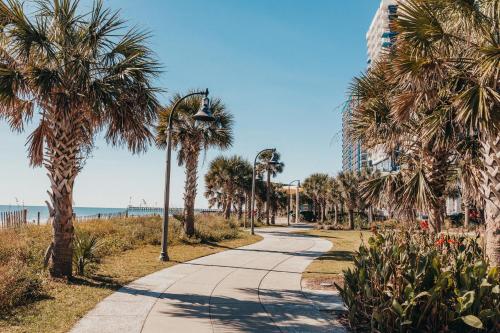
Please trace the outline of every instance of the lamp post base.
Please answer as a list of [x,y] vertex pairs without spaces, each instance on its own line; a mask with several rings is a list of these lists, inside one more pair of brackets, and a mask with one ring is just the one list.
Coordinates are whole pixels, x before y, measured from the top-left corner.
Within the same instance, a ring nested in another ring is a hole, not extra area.
[[161,252],[159,259],[159,260],[164,262],[169,261],[169,257],[167,253],[163,252]]

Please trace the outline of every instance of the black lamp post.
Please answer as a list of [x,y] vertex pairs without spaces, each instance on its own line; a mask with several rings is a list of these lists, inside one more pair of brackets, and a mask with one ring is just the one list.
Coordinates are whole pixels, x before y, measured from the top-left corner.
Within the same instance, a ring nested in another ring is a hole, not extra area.
[[169,116],[167,130],[167,148],[166,167],[165,180],[164,201],[164,205],[162,229],[162,242],[160,258],[161,261],[167,261],[169,260],[167,248],[168,242],[169,209],[170,180],[172,139],[172,120],[174,113],[181,102],[187,98],[192,96],[199,95],[203,95],[202,103],[197,113],[192,118],[197,121],[213,121],[214,119],[211,114],[210,105],[210,101],[208,97],[209,92],[207,88],[205,91],[201,91],[188,94],[176,101]]
[[255,200],[255,188],[256,168],[257,160],[260,155],[265,152],[271,151],[273,153],[271,158],[268,164],[275,165],[279,163],[277,159],[277,155],[275,154],[276,150],[275,148],[268,148],[259,152],[256,156],[254,160],[253,168],[252,183],[251,205],[250,210],[251,208],[251,234],[254,235],[254,220],[255,216],[254,212]]

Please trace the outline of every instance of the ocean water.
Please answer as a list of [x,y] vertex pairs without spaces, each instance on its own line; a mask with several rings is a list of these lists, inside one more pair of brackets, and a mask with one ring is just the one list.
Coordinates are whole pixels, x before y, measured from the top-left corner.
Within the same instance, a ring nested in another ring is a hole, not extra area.
[[[19,211],[17,210],[27,209],[28,219],[29,222],[37,221],[37,217],[39,211],[40,213],[40,218],[41,222],[45,222],[48,218],[49,214],[47,206],[33,206],[11,205],[0,205],[0,212]],[[125,212],[127,208],[112,208],[90,207],[73,207],[73,210],[77,217],[92,216],[92,215]],[[132,214],[135,212],[129,212],[133,215],[141,215],[139,214]]]

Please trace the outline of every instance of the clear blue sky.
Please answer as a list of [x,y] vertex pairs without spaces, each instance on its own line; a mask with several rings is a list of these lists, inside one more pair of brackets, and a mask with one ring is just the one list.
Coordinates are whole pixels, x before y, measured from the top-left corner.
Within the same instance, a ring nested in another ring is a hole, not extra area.
[[[170,93],[208,87],[212,94],[222,98],[236,117],[234,147],[222,154],[239,154],[250,159],[262,148],[275,147],[279,150],[286,165],[284,173],[276,179],[283,182],[304,178],[314,172],[337,173],[341,167],[341,113],[338,107],[344,100],[350,79],[366,67],[365,35],[379,2],[375,0],[179,0],[106,0],[106,6],[120,10],[129,23],[150,30],[153,35],[151,43],[165,69],[158,84],[169,92],[160,99],[166,103]],[[77,179],[74,194],[76,206],[125,207],[131,197],[134,204],[143,198],[149,204],[162,203],[164,175],[164,152],[151,148],[145,155],[135,156],[122,149],[109,147],[99,138],[93,155]],[[24,143],[29,132],[18,134],[10,132],[5,122],[0,122],[0,204],[15,204],[15,197],[22,203],[35,205],[42,204],[47,198],[48,181],[44,169],[29,169]],[[184,171],[176,166],[172,170],[172,206],[182,206]],[[209,151],[200,170],[197,207],[205,207],[203,176],[210,160],[221,152]],[[82,0],[83,6],[88,6],[90,1]]]

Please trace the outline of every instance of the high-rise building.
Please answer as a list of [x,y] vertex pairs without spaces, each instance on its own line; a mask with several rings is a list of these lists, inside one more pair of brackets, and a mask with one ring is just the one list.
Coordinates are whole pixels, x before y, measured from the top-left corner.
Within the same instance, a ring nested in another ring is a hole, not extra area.
[[398,9],[397,1],[393,0],[382,0],[380,5],[372,21],[368,31],[366,34],[367,48],[367,61],[368,67],[388,50],[395,43],[396,33],[391,27],[391,23],[397,16],[397,7]]
[[361,144],[358,140],[354,140],[349,136],[349,132],[348,128],[351,115],[351,106],[352,108],[351,100],[344,103],[342,110],[342,170],[345,172],[349,171],[353,171],[360,172],[362,168],[367,167],[367,158],[366,153],[362,148]]
[[[348,133],[348,128],[351,115],[351,100],[345,103],[342,111],[343,143],[343,156],[343,171],[359,171],[364,167],[369,166],[382,171],[389,171],[394,168],[394,164],[390,157],[379,147],[365,151],[362,147],[360,142],[350,139]],[[391,21],[397,17],[397,0],[382,0],[380,5],[373,19],[366,35],[367,45],[367,65],[368,67],[388,50],[394,44],[396,34],[391,28]]]
[[[393,46],[396,41],[396,33],[392,28],[391,22],[397,17],[397,10],[398,6],[396,0],[382,0],[376,13],[366,34],[367,48],[367,60],[368,68],[388,51]],[[379,146],[367,151],[368,164],[374,169],[381,171],[392,171],[395,167],[394,162],[390,156],[385,153],[381,146]]]

